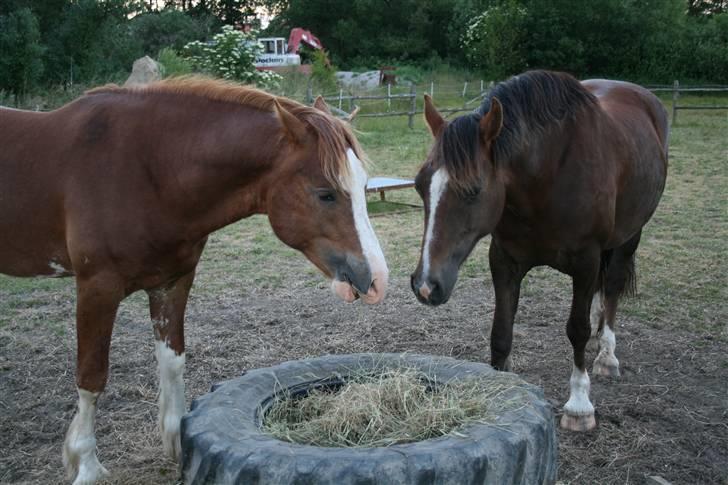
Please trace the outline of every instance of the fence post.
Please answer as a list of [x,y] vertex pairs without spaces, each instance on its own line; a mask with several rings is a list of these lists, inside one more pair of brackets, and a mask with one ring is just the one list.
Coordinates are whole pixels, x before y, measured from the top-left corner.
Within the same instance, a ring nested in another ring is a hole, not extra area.
[[480,83],[480,93],[482,96],[482,94],[484,90],[484,82],[481,78]]
[[673,95],[672,99],[673,103],[672,124],[675,124],[677,115],[678,108],[679,88],[679,81],[675,80],[673,84]]
[[307,87],[306,98],[306,104],[311,104],[313,101],[313,94],[312,85],[310,81],[309,82]]
[[341,111],[342,107],[343,89],[340,89],[338,105],[338,107]]
[[387,99],[388,111],[391,111],[391,83],[388,82],[387,85]]
[[430,92],[430,97],[434,99],[434,81],[431,81]]
[[416,113],[417,108],[416,87],[413,82],[410,89],[411,100],[412,104],[411,105],[411,110],[408,115],[408,127],[413,130],[414,122],[414,117]]
[[462,97],[465,98],[467,90],[468,82],[464,82],[464,86],[462,94]]

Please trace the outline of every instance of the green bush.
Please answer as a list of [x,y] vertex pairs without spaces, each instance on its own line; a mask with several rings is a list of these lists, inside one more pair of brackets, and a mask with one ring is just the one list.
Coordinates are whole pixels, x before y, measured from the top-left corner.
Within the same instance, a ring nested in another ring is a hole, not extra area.
[[527,67],[525,46],[528,33],[525,27],[527,16],[527,9],[515,0],[506,0],[490,7],[471,21],[463,39],[463,46],[466,51],[466,56],[473,65],[488,73],[491,77],[499,79],[521,71]]
[[206,43],[195,41],[187,44],[183,49],[183,53],[193,64],[197,70],[226,79],[235,80],[268,88],[275,86],[280,80],[280,76],[270,71],[259,71],[255,69],[254,60],[261,50],[261,46],[257,43],[255,34],[238,31],[231,26],[225,25],[220,33],[216,34],[210,42]]
[[160,65],[162,77],[167,77],[187,75],[194,72],[194,66],[190,61],[178,54],[176,50],[170,47],[160,49],[157,59]]
[[311,67],[311,76],[316,88],[318,92],[331,93],[338,90],[338,84],[335,73],[335,68],[330,64],[326,52],[322,50],[317,50],[312,53],[313,60]]

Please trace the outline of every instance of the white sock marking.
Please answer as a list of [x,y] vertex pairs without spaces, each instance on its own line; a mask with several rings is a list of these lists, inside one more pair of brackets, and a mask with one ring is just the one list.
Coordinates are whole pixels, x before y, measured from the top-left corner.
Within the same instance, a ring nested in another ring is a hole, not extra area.
[[606,367],[619,367],[619,362],[614,353],[616,346],[616,341],[615,334],[607,324],[605,323],[602,334],[599,340],[600,346],[599,354],[597,356],[595,360],[595,365],[600,365]]
[[177,355],[165,342],[155,341],[155,355],[158,363],[159,379],[159,426],[162,437],[164,449],[167,455],[179,462],[181,458],[180,425],[181,418],[185,411],[185,396],[183,375],[185,363],[184,353]]
[[357,157],[352,149],[347,149],[347,155],[352,175],[351,184],[349,188],[352,204],[352,211],[354,218],[355,227],[364,256],[369,266],[375,284],[375,288],[379,294],[377,295],[378,301],[383,296],[386,289],[388,278],[388,268],[382,250],[371,225],[368,215],[366,203],[366,192],[367,175],[361,162]]
[[570,381],[570,396],[564,407],[564,411],[568,414],[574,416],[586,416],[594,414],[594,409],[592,404],[589,399],[590,383],[589,377],[586,370],[582,372],[574,365]]
[[104,476],[108,475],[108,471],[100,464],[96,455],[96,442],[94,430],[97,400],[100,393],[93,393],[78,387],[79,400],[78,405],[78,410],[73,419],[66,436],[63,453],[63,462],[71,478],[75,475],[74,485],[92,484]]
[[422,272],[423,281],[427,281],[430,267],[430,249],[434,236],[434,231],[436,211],[443,194],[444,194],[449,177],[445,168],[439,168],[433,175],[430,182],[429,193],[429,209],[428,222],[422,256],[423,265]]

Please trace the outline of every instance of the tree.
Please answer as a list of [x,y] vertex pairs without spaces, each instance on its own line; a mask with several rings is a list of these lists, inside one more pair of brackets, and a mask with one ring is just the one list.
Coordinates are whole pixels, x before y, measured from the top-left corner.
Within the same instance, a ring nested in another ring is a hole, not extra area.
[[728,12],[728,0],[688,0],[688,14],[696,16],[717,14],[725,12]]
[[38,21],[29,8],[23,8],[0,17],[0,89],[8,90],[16,95],[23,94],[36,85],[40,79],[43,69],[42,57],[44,50],[40,42],[40,33]]

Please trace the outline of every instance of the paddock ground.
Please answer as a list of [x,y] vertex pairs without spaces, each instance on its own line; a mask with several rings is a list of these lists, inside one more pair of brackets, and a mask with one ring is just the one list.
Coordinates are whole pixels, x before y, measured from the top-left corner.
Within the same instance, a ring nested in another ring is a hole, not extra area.
[[[675,484],[728,484],[728,170],[728,114],[682,111],[671,138],[671,164],[665,196],[646,230],[637,256],[638,294],[622,304],[618,315],[617,352],[623,376],[616,380],[593,376],[591,396],[597,411],[598,429],[582,434],[559,432],[560,482],[571,484],[645,483],[647,476],[658,475]],[[212,383],[239,375],[244,370],[322,354],[374,351],[430,353],[486,362],[494,298],[486,258],[489,239],[482,241],[463,269],[451,302],[435,309],[419,305],[409,289],[409,275],[417,261],[423,218],[419,210],[372,218],[393,274],[388,298],[379,306],[347,305],[336,300],[328,286],[304,258],[275,239],[264,217],[253,217],[213,234],[203,257],[187,311],[187,401],[208,391]],[[62,483],[61,446],[76,403],[73,371],[75,367],[74,281],[0,278],[0,483]],[[144,297],[137,293],[123,303],[115,326],[109,385],[100,402],[97,425],[99,457],[113,475],[105,484],[177,483],[176,466],[162,456],[156,425],[156,377],[152,333]],[[559,418],[567,396],[572,352],[564,331],[571,297],[569,279],[549,269],[535,269],[525,281],[516,322],[513,354],[514,370],[529,381],[543,387]],[[371,175],[412,176],[429,146],[429,136],[420,122],[411,132],[403,119],[358,121],[359,139],[375,163]],[[399,191],[387,196],[395,201],[417,202],[414,191]]]

